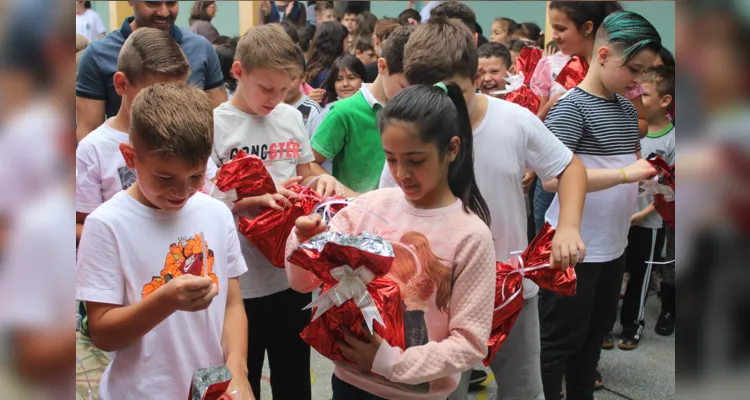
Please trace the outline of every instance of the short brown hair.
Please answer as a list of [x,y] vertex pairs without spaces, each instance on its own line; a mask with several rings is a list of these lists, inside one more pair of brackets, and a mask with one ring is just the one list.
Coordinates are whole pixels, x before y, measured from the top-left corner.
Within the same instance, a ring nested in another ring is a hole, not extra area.
[[208,96],[203,90],[191,85],[180,83],[160,83],[148,87],[140,92],[133,101],[130,124],[130,139],[136,151],[141,154],[148,153],[167,158],[175,157],[196,166],[206,162],[213,146],[214,129],[212,104]]
[[383,43],[392,33],[396,29],[402,25],[397,19],[390,17],[382,17],[375,25],[374,30],[374,34],[382,46]]
[[478,67],[477,47],[473,35],[463,23],[455,19],[448,20],[441,18],[432,17],[427,23],[417,26],[405,47],[404,66],[405,75],[410,84],[434,84],[456,75],[474,80]]
[[660,96],[671,95],[673,99],[675,95],[675,71],[673,68],[663,65],[659,66],[648,68],[643,74],[641,79],[642,83],[652,83]]
[[463,3],[453,0],[443,2],[438,6],[431,10],[430,18],[457,19],[463,23],[470,31],[473,36],[477,31],[477,24],[476,15],[470,7]]
[[298,61],[296,45],[285,31],[280,24],[268,24],[251,28],[242,36],[238,44],[235,59],[239,60],[244,70],[249,71],[262,68],[266,68],[286,73],[292,76],[299,76],[302,72]]
[[391,75],[404,72],[404,58],[406,46],[415,30],[415,25],[408,25],[396,28],[388,38],[382,45],[381,56],[385,61],[387,65],[389,75]]
[[118,71],[122,72],[131,83],[137,82],[149,75],[156,75],[168,77],[180,77],[190,75],[190,65],[176,41],[166,32],[158,29],[145,27],[136,30],[128,37],[120,51],[118,59]]

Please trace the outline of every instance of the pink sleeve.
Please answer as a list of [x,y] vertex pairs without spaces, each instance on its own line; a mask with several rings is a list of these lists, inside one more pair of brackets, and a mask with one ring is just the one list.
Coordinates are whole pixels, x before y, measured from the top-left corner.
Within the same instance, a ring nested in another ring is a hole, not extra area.
[[[322,281],[317,278],[314,274],[289,262],[288,259],[292,252],[299,247],[300,243],[294,229],[288,239],[286,245],[285,257],[287,260],[285,263],[286,274],[291,288],[298,292],[305,293],[311,292],[321,285]],[[355,206],[348,206],[337,213],[329,223],[329,227],[331,231],[335,231],[352,234],[356,224],[352,221],[357,221],[361,218],[361,214]]]
[[449,336],[440,342],[431,341],[425,345],[412,347],[404,351],[385,342],[381,344],[374,361],[372,371],[395,383],[416,384],[431,381],[465,371],[480,362],[487,352],[487,343],[491,328],[494,301],[495,267],[495,255],[490,231],[469,234],[458,246],[450,306]]
[[537,96],[549,97],[552,83],[552,77],[551,68],[547,57],[542,57],[538,63],[530,81],[530,87]]

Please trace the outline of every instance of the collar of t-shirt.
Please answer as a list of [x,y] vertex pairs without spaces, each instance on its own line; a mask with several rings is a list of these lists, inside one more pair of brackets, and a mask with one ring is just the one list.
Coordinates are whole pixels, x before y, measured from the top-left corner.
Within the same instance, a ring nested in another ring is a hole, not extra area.
[[376,105],[380,107],[380,108],[384,108],[384,105],[377,100],[368,88],[372,85],[370,84],[363,84],[360,90],[362,93],[370,108],[375,109]]
[[647,135],[648,138],[658,138],[663,136],[669,133],[673,128],[674,130],[674,126],[671,122],[669,125],[659,132],[649,133]]
[[[126,17],[120,30],[123,37],[126,39],[134,32],[130,24],[134,21],[134,17]],[[169,34],[179,45],[183,37],[182,31],[178,27],[173,24],[174,25],[170,25]]]

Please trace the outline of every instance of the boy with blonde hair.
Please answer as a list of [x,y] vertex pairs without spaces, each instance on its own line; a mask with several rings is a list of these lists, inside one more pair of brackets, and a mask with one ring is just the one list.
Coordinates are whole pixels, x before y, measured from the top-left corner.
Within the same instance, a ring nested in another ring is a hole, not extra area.
[[198,192],[203,184],[213,139],[212,106],[208,96],[200,89],[180,83],[165,84],[159,83],[143,90],[133,102],[128,142],[120,145],[121,155],[129,168],[136,171],[137,180],[129,189],[120,192],[89,215],[83,231],[78,253],[76,299],[87,303],[90,335],[97,348],[116,353],[101,379],[99,391],[101,398],[171,399],[185,397],[194,370],[225,364],[234,376],[228,392],[239,390],[244,398],[252,398],[246,375],[246,357],[247,320],[244,313],[238,278],[247,269],[241,254],[233,216],[224,204]]
[[[238,82],[238,88],[232,100],[221,105],[214,111],[215,137],[212,156],[218,165],[226,164],[241,150],[261,158],[279,188],[278,193],[244,199],[236,203],[235,211],[254,215],[262,206],[283,209],[279,204],[289,204],[286,197],[295,195],[285,188],[289,183],[300,182],[304,185],[316,179],[314,187],[324,198],[334,194],[346,195],[343,186],[327,173],[317,177],[311,166],[314,158],[301,113],[291,105],[281,103],[286,97],[293,78],[302,74],[297,47],[279,24],[267,24],[250,29],[239,41],[232,71]],[[311,302],[311,294],[301,294],[291,290],[284,270],[274,266],[243,237],[242,252],[250,270],[241,277],[242,294],[248,319],[257,328],[251,330],[248,339],[248,363],[249,379],[256,397],[260,399],[260,380],[265,354],[268,350],[273,397],[281,399],[310,399],[310,349],[298,335],[310,320],[310,311],[301,310]]]

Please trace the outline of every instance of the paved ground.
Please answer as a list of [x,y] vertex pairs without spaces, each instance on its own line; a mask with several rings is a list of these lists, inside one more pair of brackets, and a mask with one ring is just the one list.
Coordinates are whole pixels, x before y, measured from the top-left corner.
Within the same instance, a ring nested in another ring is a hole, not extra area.
[[[605,382],[605,388],[596,393],[596,400],[658,400],[675,399],[675,337],[662,337],[653,333],[653,327],[659,312],[659,301],[652,295],[647,306],[647,326],[639,348],[628,352],[615,349],[603,352],[600,366]],[[86,369],[94,394],[97,392],[97,383],[108,361],[106,354],[95,349],[91,343],[80,336],[76,353]],[[313,384],[313,400],[329,400],[331,396],[330,379],[333,365],[326,359],[313,351],[311,377]],[[496,391],[493,379],[487,379],[484,390],[472,394],[469,399],[476,400],[494,399]],[[77,366],[77,386],[80,399],[88,399],[88,383],[81,367]],[[266,366],[262,391],[262,400],[269,400],[271,391],[268,381],[269,371]],[[93,399],[99,399],[95,394]]]

